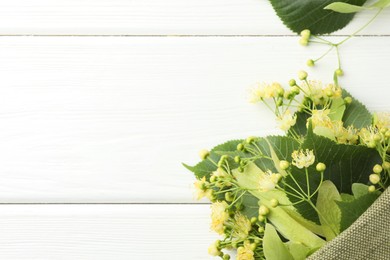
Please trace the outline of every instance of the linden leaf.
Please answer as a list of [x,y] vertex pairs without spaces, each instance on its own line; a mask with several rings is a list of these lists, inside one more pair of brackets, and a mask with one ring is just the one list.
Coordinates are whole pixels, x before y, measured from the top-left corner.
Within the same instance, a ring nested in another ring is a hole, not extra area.
[[342,201],[338,201],[336,202],[339,207],[341,211],[341,217],[340,230],[341,232],[345,230],[346,229],[359,218],[380,195],[380,192],[372,192],[374,193],[369,193],[354,199],[353,201],[346,202]]
[[[183,163],[183,166],[194,173],[197,178],[200,179],[205,176],[208,178],[210,177],[211,173],[218,169],[216,164],[217,164],[219,160],[222,155],[221,152],[229,152],[236,151],[236,148],[238,144],[243,142],[243,140],[233,140],[224,143],[215,147],[210,151],[210,155],[207,159],[203,160],[196,165],[194,166],[190,166],[186,164]],[[233,166],[235,165],[234,161],[230,159],[229,163]]]
[[360,102],[352,97],[347,91],[343,89],[343,95],[342,93],[343,98],[348,96],[352,98],[352,103],[347,105],[344,113],[342,121],[344,122],[344,126],[353,126],[356,128],[362,128],[370,125],[372,121],[372,116],[371,114],[365,106]]
[[[352,145],[338,144],[325,137],[319,136],[314,134],[310,127],[309,132],[300,148],[312,150],[315,156],[315,161],[313,165],[308,168],[309,177],[309,190],[311,194],[316,190],[320,183],[321,179],[319,172],[315,170],[315,165],[320,162],[324,163],[326,167],[324,174],[324,180],[328,180],[332,181],[340,192],[345,193],[351,193],[351,187],[353,183],[365,183],[367,182],[375,164],[381,163],[381,158],[379,154],[375,149],[371,149],[360,145]],[[292,167],[291,174],[294,178],[290,176],[285,177],[283,181],[291,187],[285,186],[284,189],[291,193],[294,189],[299,191],[301,189],[306,192],[308,188],[305,170]],[[301,202],[295,206],[300,214],[307,219],[319,224],[318,213],[306,202]],[[288,194],[287,195],[291,202],[296,203],[301,199]],[[317,193],[310,199],[315,206],[317,200]]]
[[355,13],[344,14],[325,9],[323,8],[334,2],[347,2],[353,5],[362,6],[367,0],[344,0],[340,1],[330,0],[317,1],[299,0],[269,0],[277,14],[286,26],[296,33],[300,33],[303,29],[309,29],[314,34],[325,34],[334,32],[344,27],[353,19]]

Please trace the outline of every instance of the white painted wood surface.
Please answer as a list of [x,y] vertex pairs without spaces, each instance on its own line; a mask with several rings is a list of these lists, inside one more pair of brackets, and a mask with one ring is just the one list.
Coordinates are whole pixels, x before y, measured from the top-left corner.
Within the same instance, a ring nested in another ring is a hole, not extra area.
[[[191,184],[193,180],[192,175],[182,167],[181,162],[193,164],[198,161],[197,151],[204,147],[210,148],[217,144],[233,138],[245,138],[250,135],[265,135],[276,131],[273,117],[268,110],[249,104],[247,97],[249,86],[257,81],[274,81],[288,82],[315,48],[307,50],[296,44],[296,38],[156,38],[140,37],[112,38],[80,37],[74,38],[54,37],[2,37],[0,44],[0,69],[2,76],[0,115],[2,126],[0,130],[0,150],[1,158],[0,171],[1,185],[0,194],[3,202],[192,202]],[[388,96],[381,94],[387,91],[387,85],[373,82],[386,82],[387,76],[379,69],[367,73],[361,64],[380,64],[385,68],[390,56],[390,38],[383,37],[380,42],[374,38],[365,38],[355,42],[353,48],[347,48],[342,52],[347,76],[342,81],[343,85],[374,110],[389,109]],[[319,79],[330,80],[336,57],[329,57],[328,61],[312,71]],[[368,46],[367,51],[361,51]]]
[[[276,16],[268,0],[263,0],[126,0],[14,0],[10,1],[0,0],[0,34],[13,35],[17,34],[72,35],[204,35],[292,35],[291,31],[287,30]],[[390,34],[390,25],[387,18],[390,14],[390,10],[386,10],[374,24],[384,26],[375,26],[362,34]],[[357,28],[364,24],[375,12],[365,12],[358,15],[354,23],[351,27],[341,31],[336,34],[350,34],[352,28]]]
[[[209,205],[193,204],[191,185],[194,177],[181,166],[181,162],[196,163],[199,148],[209,148],[227,139],[275,133],[274,122],[270,114],[262,108],[247,103],[247,91],[254,82],[278,80],[285,83],[304,67],[306,59],[318,56],[325,50],[318,47],[302,48],[274,14],[267,0],[144,0],[140,1],[114,0],[20,0],[0,1],[0,204],[0,259],[209,259],[206,248],[217,236],[209,232]],[[390,110],[387,68],[390,58],[390,27],[388,10],[362,34],[373,36],[352,40],[341,50],[346,74],[341,83],[372,110]],[[333,55],[316,67],[308,71],[323,81],[330,80],[336,59]],[[350,26],[336,34],[350,34],[373,14],[367,12],[359,15]],[[47,205],[33,204],[9,205],[3,203],[60,203]],[[188,37],[165,37],[183,34]],[[98,203],[72,205],[68,203]],[[30,38],[22,35],[38,35]]]
[[17,260],[87,259],[99,260],[126,259],[148,260],[153,259],[214,259],[207,255],[207,247],[218,237],[207,229],[208,224],[209,205],[203,205],[96,205],[0,205],[0,212],[0,259]]

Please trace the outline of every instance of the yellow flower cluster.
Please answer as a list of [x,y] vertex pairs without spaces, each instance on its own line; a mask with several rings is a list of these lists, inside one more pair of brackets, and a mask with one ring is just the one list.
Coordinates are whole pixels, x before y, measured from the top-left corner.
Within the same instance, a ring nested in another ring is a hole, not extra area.
[[277,117],[277,121],[280,129],[286,131],[296,124],[297,117],[296,115],[292,115],[290,110],[288,108],[281,116]]
[[281,174],[276,173],[272,173],[272,172],[268,170],[268,171],[261,175],[260,178],[259,185],[260,191],[264,192],[269,191],[275,189],[276,185],[282,177]]
[[239,239],[243,240],[247,238],[250,231],[252,227],[251,224],[250,220],[244,215],[240,212],[239,212],[235,214],[234,219],[233,233],[234,237]]
[[274,98],[283,96],[284,92],[284,90],[280,84],[275,82],[271,84],[259,83],[252,89],[251,94],[250,101],[251,103],[255,103],[260,102],[266,99]]
[[252,245],[248,242],[250,241],[245,241],[243,246],[238,248],[237,251],[237,260],[253,260],[255,259],[253,250],[252,249]]
[[199,200],[203,198],[204,197],[208,197],[206,198],[211,199],[212,195],[211,190],[206,188],[208,187],[207,186],[208,182],[207,182],[205,177],[204,177],[199,180],[197,180],[194,184],[195,189],[196,193],[196,199]]
[[323,105],[327,103],[330,98],[338,98],[342,96],[342,92],[341,88],[333,84],[329,84],[324,87],[322,83],[323,82],[310,80],[302,82],[302,88],[306,96],[310,98],[316,106],[317,105]]
[[211,205],[211,211],[212,209],[211,218],[212,222],[211,223],[211,229],[221,235],[224,233],[224,223],[228,220],[229,216],[229,215],[226,211],[228,204],[224,201],[220,202],[216,202]]

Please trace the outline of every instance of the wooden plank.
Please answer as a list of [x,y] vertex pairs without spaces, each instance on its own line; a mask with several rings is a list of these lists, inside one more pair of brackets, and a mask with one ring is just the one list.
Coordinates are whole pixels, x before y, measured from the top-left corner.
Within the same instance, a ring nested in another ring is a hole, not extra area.
[[[14,0],[0,2],[0,35],[24,35],[28,34],[53,35],[292,35],[290,31],[286,29],[277,17],[268,1],[260,0],[179,0],[139,0],[135,1],[121,0],[89,0],[85,1],[73,0]],[[363,32],[363,34],[383,34],[390,35],[390,26],[387,18],[390,14],[390,10],[386,10],[371,27]],[[345,30],[338,32],[338,34],[349,34],[369,20],[373,16],[374,12],[368,11],[357,15],[355,23]]]
[[209,205],[203,205],[1,205],[0,224],[0,258],[9,260],[36,259],[126,259],[194,259],[214,259],[207,254],[207,248],[218,236],[209,230]]
[[[269,112],[247,102],[247,91],[256,81],[273,81],[288,82],[305,63],[306,58],[325,50],[318,47],[304,48],[296,44],[297,38],[254,38],[238,37],[232,38],[102,37],[2,37],[0,43],[0,73],[1,77],[0,98],[0,194],[1,202],[193,202],[191,188],[194,177],[182,167],[181,162],[197,163],[197,150],[207,148],[230,139],[275,133],[275,122]],[[340,83],[373,110],[389,110],[387,76],[383,69],[389,67],[390,53],[390,38],[384,37],[380,38],[368,37],[349,43],[348,48],[341,49],[346,73]],[[337,57],[331,56],[316,68],[309,70],[315,77],[326,82],[331,80]],[[367,66],[378,68],[368,72]]]

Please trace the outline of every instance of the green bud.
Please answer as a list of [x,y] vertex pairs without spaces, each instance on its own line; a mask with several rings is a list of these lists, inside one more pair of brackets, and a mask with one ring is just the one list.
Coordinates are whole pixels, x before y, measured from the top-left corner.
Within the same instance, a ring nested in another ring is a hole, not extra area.
[[307,60],[306,64],[308,65],[306,66],[313,67],[315,64],[314,60],[310,59],[308,60]]
[[199,156],[202,160],[206,159],[209,155],[211,153],[207,150],[205,149],[201,149],[203,150],[199,151]]
[[371,193],[375,191],[376,190],[375,186],[372,185],[368,187],[368,191]]
[[276,199],[271,199],[270,201],[270,205],[273,207],[277,207],[279,205],[279,201]]
[[304,38],[300,38],[299,43],[299,44],[303,46],[307,46],[309,42],[308,40]]
[[308,75],[306,71],[301,70],[301,71],[298,72],[298,78],[301,80],[305,80],[306,79]]
[[236,156],[235,155],[234,160],[236,163],[240,163],[241,159],[241,157],[240,156]]
[[240,143],[240,144],[237,145],[237,150],[239,151],[243,151],[244,149],[244,145]]
[[302,37],[308,39],[311,35],[311,33],[309,29],[304,29],[306,30],[302,30],[300,34]]
[[325,171],[326,167],[326,165],[325,164],[320,162],[320,164],[319,162],[316,166],[316,170],[320,172],[321,172]]
[[230,255],[226,254],[224,254],[222,259],[225,260],[230,260]]
[[344,74],[343,70],[339,68],[339,69],[336,70],[335,73],[337,76],[343,76]]
[[241,167],[239,167],[238,170],[240,173],[244,172],[244,169]]
[[376,174],[371,174],[369,177],[370,182],[373,184],[378,184],[380,181],[380,176]]
[[279,108],[280,107],[283,105],[283,99],[278,99],[276,104]]
[[293,79],[292,78],[289,82],[289,84],[291,87],[296,85],[296,81]]
[[344,100],[345,104],[351,104],[353,101],[352,97],[348,96],[349,97],[345,97]]
[[252,243],[250,246],[250,248],[252,251],[256,251],[255,250],[257,246],[257,244],[256,243]]
[[263,233],[264,231],[264,227],[260,226],[258,229],[259,234],[260,233]]
[[383,162],[382,167],[384,168],[382,169],[389,170],[390,170],[390,162],[385,162],[387,161]]
[[255,224],[258,220],[257,217],[252,217],[250,220],[251,224]]
[[255,137],[251,136],[247,138],[246,141],[248,144],[252,143],[255,139]]
[[377,174],[380,174],[381,173],[383,169],[382,166],[381,166],[378,164],[376,164],[373,168],[373,172]]
[[259,223],[260,222],[264,222],[266,218],[262,215],[259,215],[258,218]]
[[282,170],[284,170],[288,169],[290,165],[288,161],[283,160],[281,161],[280,161],[279,165]]
[[292,92],[297,95],[301,92],[300,91],[299,87],[295,86],[292,86],[291,89]]
[[234,198],[233,197],[231,193],[232,192],[226,192],[225,195],[225,200],[228,202],[232,202]]
[[269,214],[270,211],[269,211],[268,207],[267,207],[263,205],[262,204],[259,208],[259,215],[264,216],[268,214]]

